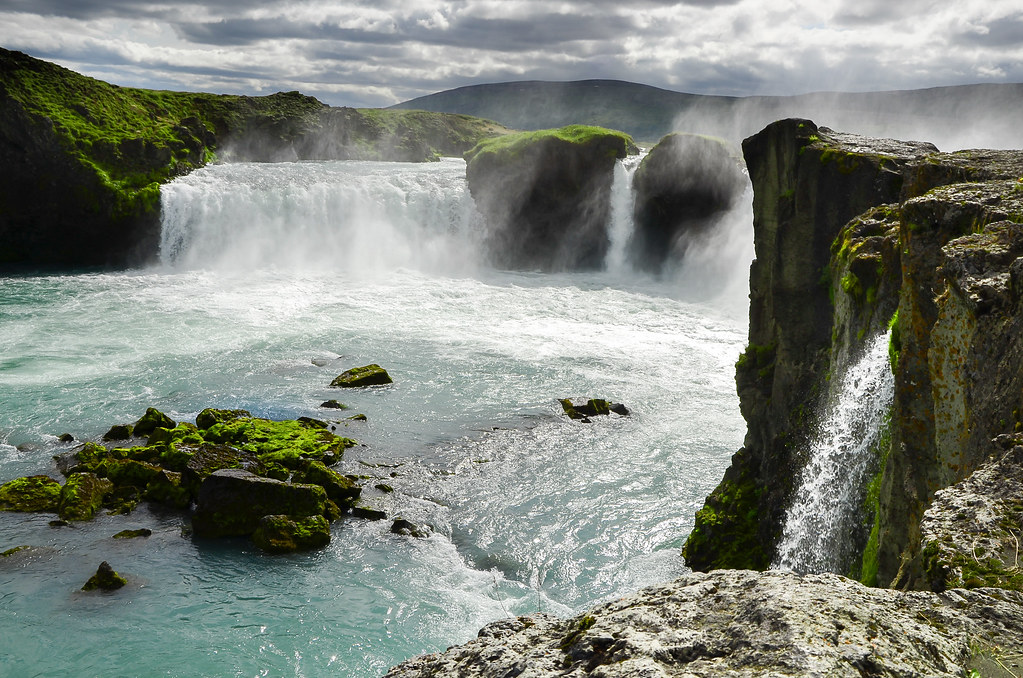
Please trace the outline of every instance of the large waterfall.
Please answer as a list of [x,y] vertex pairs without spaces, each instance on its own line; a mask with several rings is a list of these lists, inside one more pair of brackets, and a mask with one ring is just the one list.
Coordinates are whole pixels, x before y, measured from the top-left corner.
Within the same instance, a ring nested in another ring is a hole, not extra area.
[[894,392],[894,381],[888,361],[888,334],[881,334],[866,343],[860,356],[831,380],[828,402],[809,444],[808,460],[797,481],[794,500],[787,513],[775,567],[804,573],[831,572],[846,574],[857,554],[858,534],[862,533],[864,492],[870,473],[876,471],[877,447],[887,423],[885,419],[890,411]]
[[[640,276],[612,257],[607,270],[549,275],[490,270],[476,248],[477,223],[460,159],[418,165],[359,162],[216,165],[165,186],[162,263],[141,271],[0,279],[0,480],[55,471],[52,456],[74,448],[55,437],[67,430],[80,440],[99,440],[112,424],[134,421],[151,405],[189,422],[205,407],[239,407],[263,417],[331,419],[362,444],[347,450],[338,470],[364,478],[365,500],[427,529],[427,539],[391,534],[390,521],[344,520],[333,525],[330,547],[311,553],[271,558],[244,541],[200,541],[187,537],[187,515],[141,507],[129,516],[102,516],[69,529],[49,528],[47,517],[0,512],[0,531],[8,545],[39,545],[26,559],[0,562],[0,675],[380,675],[403,658],[466,641],[489,620],[537,611],[565,614],[682,573],[680,548],[704,499],[720,478],[745,431],[735,394],[733,366],[746,340],[745,294],[692,295],[679,276]],[[633,414],[576,422],[562,415],[558,398],[606,397],[626,404]],[[327,386],[343,369],[374,362],[387,367],[393,386],[342,393]],[[132,582],[115,596],[85,596],[75,593],[104,559]],[[631,228],[630,166],[621,165],[614,188],[615,241],[620,247]],[[749,264],[749,204],[733,216],[741,242],[730,272],[743,281]],[[154,529],[147,540],[111,540],[113,533],[140,526]],[[61,637],[59,653],[39,641],[41,630]],[[349,411],[320,408],[331,397],[344,401]]]

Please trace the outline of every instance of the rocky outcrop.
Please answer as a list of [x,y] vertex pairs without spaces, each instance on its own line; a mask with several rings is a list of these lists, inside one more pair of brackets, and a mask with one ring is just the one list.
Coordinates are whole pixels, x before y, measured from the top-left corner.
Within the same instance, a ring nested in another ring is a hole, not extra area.
[[267,161],[318,159],[429,160],[442,155],[460,155],[482,139],[505,131],[495,123],[465,116],[413,111],[332,108],[297,92],[251,97],[157,91],[117,87],[22,54],[0,48],[0,268],[51,266],[68,267],[136,265],[157,256],[160,220],[160,183],[217,159]]
[[582,676],[618,677],[719,676],[964,676],[972,669],[985,672],[999,663],[1016,672],[1023,664],[1023,594],[988,589],[906,593],[869,588],[834,574],[799,576],[788,572],[721,571],[708,574],[696,573],[596,607],[567,620],[541,614],[497,621],[480,630],[478,638],[440,653],[414,658],[392,668],[385,678],[470,678]]
[[992,453],[991,439],[1018,426],[1023,385],[1017,366],[1021,358],[1019,289],[1015,282],[1023,209],[1023,152],[987,151],[940,153],[928,144],[868,139],[820,128],[805,119],[777,122],[743,143],[753,188],[756,259],[751,268],[750,344],[737,364],[737,386],[748,431],[744,445],[699,514],[683,553],[693,568],[765,567],[772,561],[785,511],[807,453],[806,440],[815,423],[826,381],[862,348],[865,340],[892,326],[891,356],[896,385],[890,432],[878,454],[876,474],[866,489],[862,534],[850,536],[864,544],[862,562],[849,563],[849,569],[870,583],[917,588],[929,586],[923,572],[920,524],[936,491],[965,479]]
[[574,125],[558,129],[514,134],[484,141],[466,153],[468,186],[478,209],[485,219],[484,247],[491,262],[500,268],[550,271],[594,269],[602,267],[609,247],[610,193],[616,160],[636,151],[631,138],[622,133],[595,127]]
[[202,537],[253,536],[264,517],[281,515],[293,518],[304,518],[310,516],[322,516],[327,513],[327,495],[323,488],[315,485],[290,483],[258,476],[240,469],[223,469],[217,471],[204,480],[200,488],[192,523],[196,535]]
[[664,137],[644,158],[633,178],[635,196],[634,211],[635,229],[627,247],[630,260],[638,268],[656,273],[661,271],[666,262],[681,259],[694,241],[712,231],[719,217],[729,210],[742,193],[746,183],[737,149],[733,150],[722,140],[697,135],[676,133]]
[[111,591],[121,588],[127,584],[127,580],[110,566],[108,562],[105,561],[101,563],[96,572],[82,587],[81,591],[90,591],[94,590]]

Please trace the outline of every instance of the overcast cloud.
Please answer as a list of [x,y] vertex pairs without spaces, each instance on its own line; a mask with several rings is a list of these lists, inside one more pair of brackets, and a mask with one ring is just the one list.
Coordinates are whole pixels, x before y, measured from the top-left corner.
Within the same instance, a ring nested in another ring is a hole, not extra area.
[[1023,82],[1023,11],[1018,0],[961,0],[955,3],[912,0],[690,0],[683,2],[601,0],[552,2],[529,0],[380,0],[345,2],[318,0],[164,0],[0,0],[0,44],[120,85],[167,89],[254,94],[296,89],[334,105],[386,106],[414,97],[464,85],[515,80],[623,79],[690,93],[738,95],[902,89],[985,82]]

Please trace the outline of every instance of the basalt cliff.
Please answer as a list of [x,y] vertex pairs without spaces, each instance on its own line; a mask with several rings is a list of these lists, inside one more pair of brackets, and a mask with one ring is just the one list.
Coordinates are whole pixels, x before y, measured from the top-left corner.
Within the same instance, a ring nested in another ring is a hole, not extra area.
[[[1023,570],[1019,559],[1023,525],[1023,332],[1023,151],[940,152],[931,144],[859,137],[820,127],[807,119],[775,122],[742,144],[754,191],[755,260],[751,267],[749,344],[736,366],[737,389],[749,432],[720,483],[699,512],[683,553],[694,574],[597,607],[568,620],[536,615],[492,623],[467,644],[407,661],[390,672],[388,678],[431,676],[745,676],[764,675],[909,676],[1017,676],[1023,671]],[[829,382],[876,337],[890,332],[888,357],[895,384],[894,402],[873,451],[872,473],[857,490],[862,500],[849,539],[853,555],[839,573],[804,574],[768,569],[777,556],[786,510],[794,499],[810,436],[818,426]]]

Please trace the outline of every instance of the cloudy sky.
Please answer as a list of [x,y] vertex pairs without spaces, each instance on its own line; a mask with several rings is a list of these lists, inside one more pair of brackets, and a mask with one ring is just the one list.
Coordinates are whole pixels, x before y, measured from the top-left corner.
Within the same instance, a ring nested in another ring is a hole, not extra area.
[[898,89],[984,82],[1023,82],[1023,5],[1017,0],[687,0],[682,2],[611,0],[550,2],[526,0],[355,0],[0,0],[0,44],[120,85],[225,93],[262,94],[296,89],[334,105],[385,106],[425,94],[470,84],[519,80],[622,79],[686,92],[736,95]]

